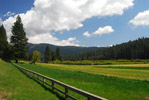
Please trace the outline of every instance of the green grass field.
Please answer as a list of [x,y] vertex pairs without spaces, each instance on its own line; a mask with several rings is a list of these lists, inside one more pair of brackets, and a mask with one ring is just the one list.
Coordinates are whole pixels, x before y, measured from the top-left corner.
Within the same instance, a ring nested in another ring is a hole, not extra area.
[[110,76],[122,78],[131,79],[141,80],[145,80],[149,81],[149,64],[132,64],[110,65],[66,65],[50,64],[43,64],[39,63],[38,65],[39,65],[45,68],[58,69],[72,71],[80,71],[89,73],[93,74],[97,74],[101,75]]
[[0,100],[59,100],[59,99],[54,93],[50,92],[43,87],[39,84],[33,80],[32,80],[21,72],[19,70],[9,63],[5,62],[4,61],[0,60]]
[[[20,63],[19,65],[26,68],[40,73],[60,81],[78,88],[92,93],[110,100],[149,100],[149,64],[137,64],[117,65],[68,65],[50,64],[46,64],[38,63],[37,65],[33,65]],[[79,100],[86,100],[81,97],[77,96],[78,99],[79,97]],[[76,95],[74,94],[72,93],[72,95]]]

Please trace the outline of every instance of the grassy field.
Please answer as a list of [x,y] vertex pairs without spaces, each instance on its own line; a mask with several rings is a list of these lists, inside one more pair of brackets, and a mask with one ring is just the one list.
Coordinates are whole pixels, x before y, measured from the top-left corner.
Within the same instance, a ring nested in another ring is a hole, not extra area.
[[59,99],[54,93],[50,92],[43,87],[39,84],[29,78],[22,73],[16,68],[9,63],[5,62],[1,60],[0,61],[0,100],[59,100]]
[[115,65],[66,65],[50,64],[43,64],[39,63],[38,65],[39,65],[45,68],[56,69],[66,70],[87,72],[87,73],[96,74],[108,76],[112,76],[121,78],[132,79],[141,80],[145,80],[149,81],[149,64],[131,64]]
[[62,64],[77,65],[104,65],[119,64],[149,64],[149,59],[140,59],[128,60],[124,59],[121,59],[117,60],[89,60],[75,61],[70,61],[68,60],[64,61],[66,60],[62,61],[57,60],[53,61],[48,62],[50,63],[57,64]]
[[[33,65],[20,63],[19,65],[20,65],[26,68],[40,73],[58,80],[60,81],[76,87],[92,93],[108,99],[111,100],[149,100],[149,64],[144,64],[118,65],[69,65],[49,64],[42,64],[40,63],[36,65]],[[86,99],[81,99],[83,98],[78,96],[79,100],[84,100]]]

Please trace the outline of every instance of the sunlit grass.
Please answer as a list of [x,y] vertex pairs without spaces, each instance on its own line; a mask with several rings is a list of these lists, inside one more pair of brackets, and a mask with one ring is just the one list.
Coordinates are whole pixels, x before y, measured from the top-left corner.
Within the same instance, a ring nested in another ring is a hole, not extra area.
[[132,79],[141,80],[145,80],[149,81],[149,64],[128,64],[124,65],[126,64],[116,65],[71,65],[55,64],[44,64],[40,63],[37,65],[41,65],[40,66],[49,68],[54,69],[68,70],[75,71],[80,71],[89,73],[94,74],[96,74],[108,76],[112,76],[121,78]]
[[26,76],[22,73],[16,68],[11,64],[3,61],[1,59],[0,61],[0,100],[59,100],[56,96],[56,95],[46,90],[40,85],[31,79]]
[[[130,70],[135,70],[133,69],[124,69],[104,68],[95,68],[101,66],[95,66],[73,65],[63,65],[39,64],[35,65],[25,64],[19,64],[22,66],[26,68],[40,73],[50,77],[58,80],[65,83],[92,93],[108,99],[111,100],[147,100],[147,99],[149,96],[149,81],[145,81],[139,80],[138,81],[136,77],[133,78],[136,80],[128,79],[131,75],[140,75],[139,79],[143,79],[144,76],[140,76],[142,75],[137,70],[130,72]],[[121,76],[125,76],[122,78],[118,78],[110,76],[113,75],[113,71],[117,75],[121,73],[122,73]],[[96,73],[100,71],[99,70],[104,73],[105,72],[106,72],[106,76],[101,75],[98,73]],[[81,98],[79,98],[78,96],[79,100],[85,100]],[[124,73],[123,74],[123,69],[126,72]],[[107,73],[106,71],[107,69]]]

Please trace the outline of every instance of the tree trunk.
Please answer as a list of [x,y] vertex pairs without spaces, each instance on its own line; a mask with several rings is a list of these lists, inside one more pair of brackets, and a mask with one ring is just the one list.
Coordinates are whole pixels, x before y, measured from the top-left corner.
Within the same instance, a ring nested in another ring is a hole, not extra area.
[[16,63],[18,63],[18,59],[16,59]]

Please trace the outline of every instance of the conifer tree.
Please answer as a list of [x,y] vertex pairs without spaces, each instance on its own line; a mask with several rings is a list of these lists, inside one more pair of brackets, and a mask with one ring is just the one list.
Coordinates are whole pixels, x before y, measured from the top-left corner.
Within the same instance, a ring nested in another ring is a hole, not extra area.
[[52,57],[52,61],[56,60],[56,56],[55,52],[51,52]]
[[44,56],[45,63],[47,63],[52,59],[51,55],[51,51],[49,46],[48,45],[45,49]]
[[16,63],[18,63],[18,59],[24,59],[26,55],[28,48],[27,44],[29,43],[27,42],[28,40],[26,36],[26,33],[23,27],[23,24],[21,20],[21,17],[18,15],[16,19],[16,21],[12,27],[12,35],[10,39],[10,41],[12,48],[14,56],[14,58],[16,61]]
[[8,44],[7,38],[6,31],[3,25],[1,26],[0,27],[0,58],[1,58],[4,52],[7,48]]
[[60,50],[57,46],[56,51],[56,58],[58,59],[60,55]]
[[57,46],[56,51],[56,59],[61,60],[62,60],[62,57],[60,53],[60,50]]

